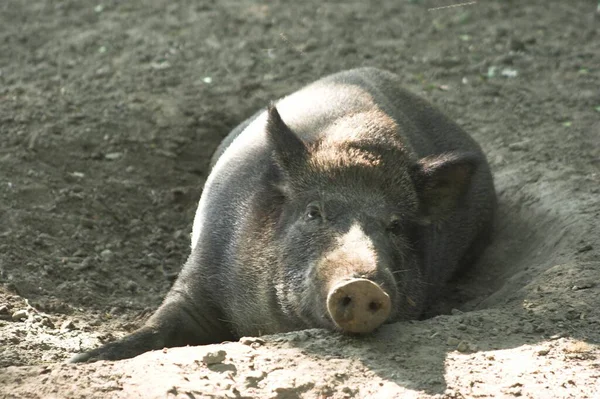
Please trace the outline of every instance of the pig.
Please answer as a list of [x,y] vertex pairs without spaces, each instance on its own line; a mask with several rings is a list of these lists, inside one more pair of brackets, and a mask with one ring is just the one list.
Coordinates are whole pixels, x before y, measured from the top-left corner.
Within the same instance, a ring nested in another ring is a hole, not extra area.
[[126,359],[148,351],[169,347],[210,344],[252,336],[312,328],[322,328],[349,334],[369,334],[385,323],[419,318],[452,276],[472,264],[490,241],[496,204],[493,178],[481,147],[457,125],[421,98],[401,88],[399,76],[377,68],[358,68],[327,76],[266,107],[234,129],[217,149],[194,219],[190,255],[162,305],[141,328],[122,339],[74,357],[71,362]]

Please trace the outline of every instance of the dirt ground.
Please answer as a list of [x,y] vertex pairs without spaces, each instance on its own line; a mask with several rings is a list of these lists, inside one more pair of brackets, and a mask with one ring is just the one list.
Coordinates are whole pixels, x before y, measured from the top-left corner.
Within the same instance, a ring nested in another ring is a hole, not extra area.
[[[450,0],[316,1],[172,1],[62,0],[40,1],[2,0],[0,12],[0,396],[8,398],[202,398],[207,397],[288,398],[483,398],[487,397],[600,398],[600,6],[597,1],[480,1],[449,9]],[[72,355],[133,331],[160,303],[189,252],[189,237],[195,208],[205,180],[210,155],[230,129],[268,102],[328,73],[365,64],[398,72],[407,87],[438,105],[481,142],[493,168],[500,204],[496,239],[470,275],[450,286],[438,309],[443,314],[426,320],[387,325],[370,337],[355,340],[318,329],[204,347],[179,348],[148,353],[131,360],[78,365],[63,364]]]

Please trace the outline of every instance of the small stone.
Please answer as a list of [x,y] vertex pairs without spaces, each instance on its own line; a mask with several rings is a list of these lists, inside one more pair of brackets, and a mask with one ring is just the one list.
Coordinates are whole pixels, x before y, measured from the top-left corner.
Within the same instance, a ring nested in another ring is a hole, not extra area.
[[79,249],[73,253],[73,257],[84,257],[86,256],[86,252],[82,249]]
[[306,331],[296,331],[291,337],[291,341],[294,342],[302,342],[307,340],[311,337],[310,336]]
[[542,349],[537,352],[538,357],[539,356],[546,356],[549,352],[551,350],[547,349]]
[[72,319],[66,319],[61,325],[60,330],[63,331],[67,331],[75,329],[75,325]]
[[51,328],[55,328],[55,326],[51,319],[45,316],[41,318],[40,324],[42,325]]
[[158,70],[162,70],[167,69],[171,67],[171,64],[167,61],[163,61],[159,62],[152,62],[150,65],[152,69]]
[[545,328],[542,326],[537,325],[539,326],[534,326],[534,332],[537,333],[541,333],[545,332]]
[[522,396],[522,390],[523,384],[518,382],[514,384],[513,384],[509,387],[506,389],[506,393],[510,394],[510,395],[518,397]]
[[130,291],[131,292],[136,292],[138,288],[138,287],[137,283],[131,280],[129,280],[125,285],[126,290]]
[[530,140],[526,140],[519,142],[515,142],[508,145],[508,149],[512,151],[527,151],[529,150],[529,146]]
[[258,346],[263,345],[265,344],[265,340],[261,338],[257,337],[243,337],[238,341],[244,345],[246,345],[254,347],[253,344],[258,344]]
[[74,267],[76,269],[74,270],[81,271],[86,270],[92,267],[93,265],[93,261],[92,257],[86,257],[78,264]]
[[122,153],[118,152],[114,152],[112,153],[108,153],[104,155],[104,158],[108,160],[115,160],[121,157],[122,155]]
[[22,309],[17,311],[12,314],[12,320],[15,321],[22,321],[28,318],[28,313],[26,309]]
[[12,316],[9,309],[7,305],[0,305],[0,320],[7,320],[11,319]]
[[449,337],[447,340],[447,345],[449,346],[456,347],[460,342],[457,338],[453,337]]
[[504,68],[503,70],[502,68],[501,74],[502,76],[510,78],[516,77],[518,76],[518,72],[516,69],[508,68]]
[[521,333],[523,329],[522,330],[522,326],[516,326],[512,329],[512,333],[514,334],[519,333]]
[[461,310],[454,308],[451,310],[451,314],[454,315],[459,315],[464,313]]
[[457,350],[462,353],[465,353],[469,351],[470,349],[468,342],[462,341],[457,345]]
[[588,245],[590,244],[586,245],[577,249],[577,253],[583,253],[589,251],[593,249],[592,245]]
[[225,360],[226,356],[226,351],[222,350],[218,350],[220,351],[209,352],[202,358],[202,362],[206,364],[207,366],[221,363]]
[[101,258],[106,261],[111,261],[114,257],[114,253],[109,249],[104,249],[100,254]]
[[177,188],[173,188],[171,191],[171,201],[174,202],[182,202],[185,198],[186,194],[186,190],[184,188],[178,187]]

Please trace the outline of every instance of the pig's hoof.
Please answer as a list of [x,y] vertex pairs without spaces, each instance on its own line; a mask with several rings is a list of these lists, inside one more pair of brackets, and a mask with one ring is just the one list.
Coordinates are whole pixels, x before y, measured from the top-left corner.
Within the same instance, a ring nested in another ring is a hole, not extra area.
[[379,285],[372,281],[367,279],[351,279],[343,282],[334,286],[328,294],[327,303],[328,312],[336,325],[346,332],[355,333],[370,333],[386,321],[390,314],[391,308],[391,301],[389,296]]

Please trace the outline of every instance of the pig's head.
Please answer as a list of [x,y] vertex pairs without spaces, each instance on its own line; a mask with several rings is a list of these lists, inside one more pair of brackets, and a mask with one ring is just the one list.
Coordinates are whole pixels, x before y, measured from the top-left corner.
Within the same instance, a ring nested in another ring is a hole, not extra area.
[[272,145],[276,169],[277,210],[275,214],[275,235],[278,263],[282,267],[275,281],[277,300],[284,313],[308,327],[325,327],[352,333],[369,333],[385,322],[419,317],[425,305],[426,283],[424,275],[422,245],[418,240],[423,226],[440,220],[451,213],[468,187],[477,163],[476,157],[468,154],[451,154],[418,160],[411,159],[397,136],[395,123],[384,114],[376,111],[354,115],[329,128],[324,139],[307,145],[283,122],[275,106],[268,109],[267,135]]

